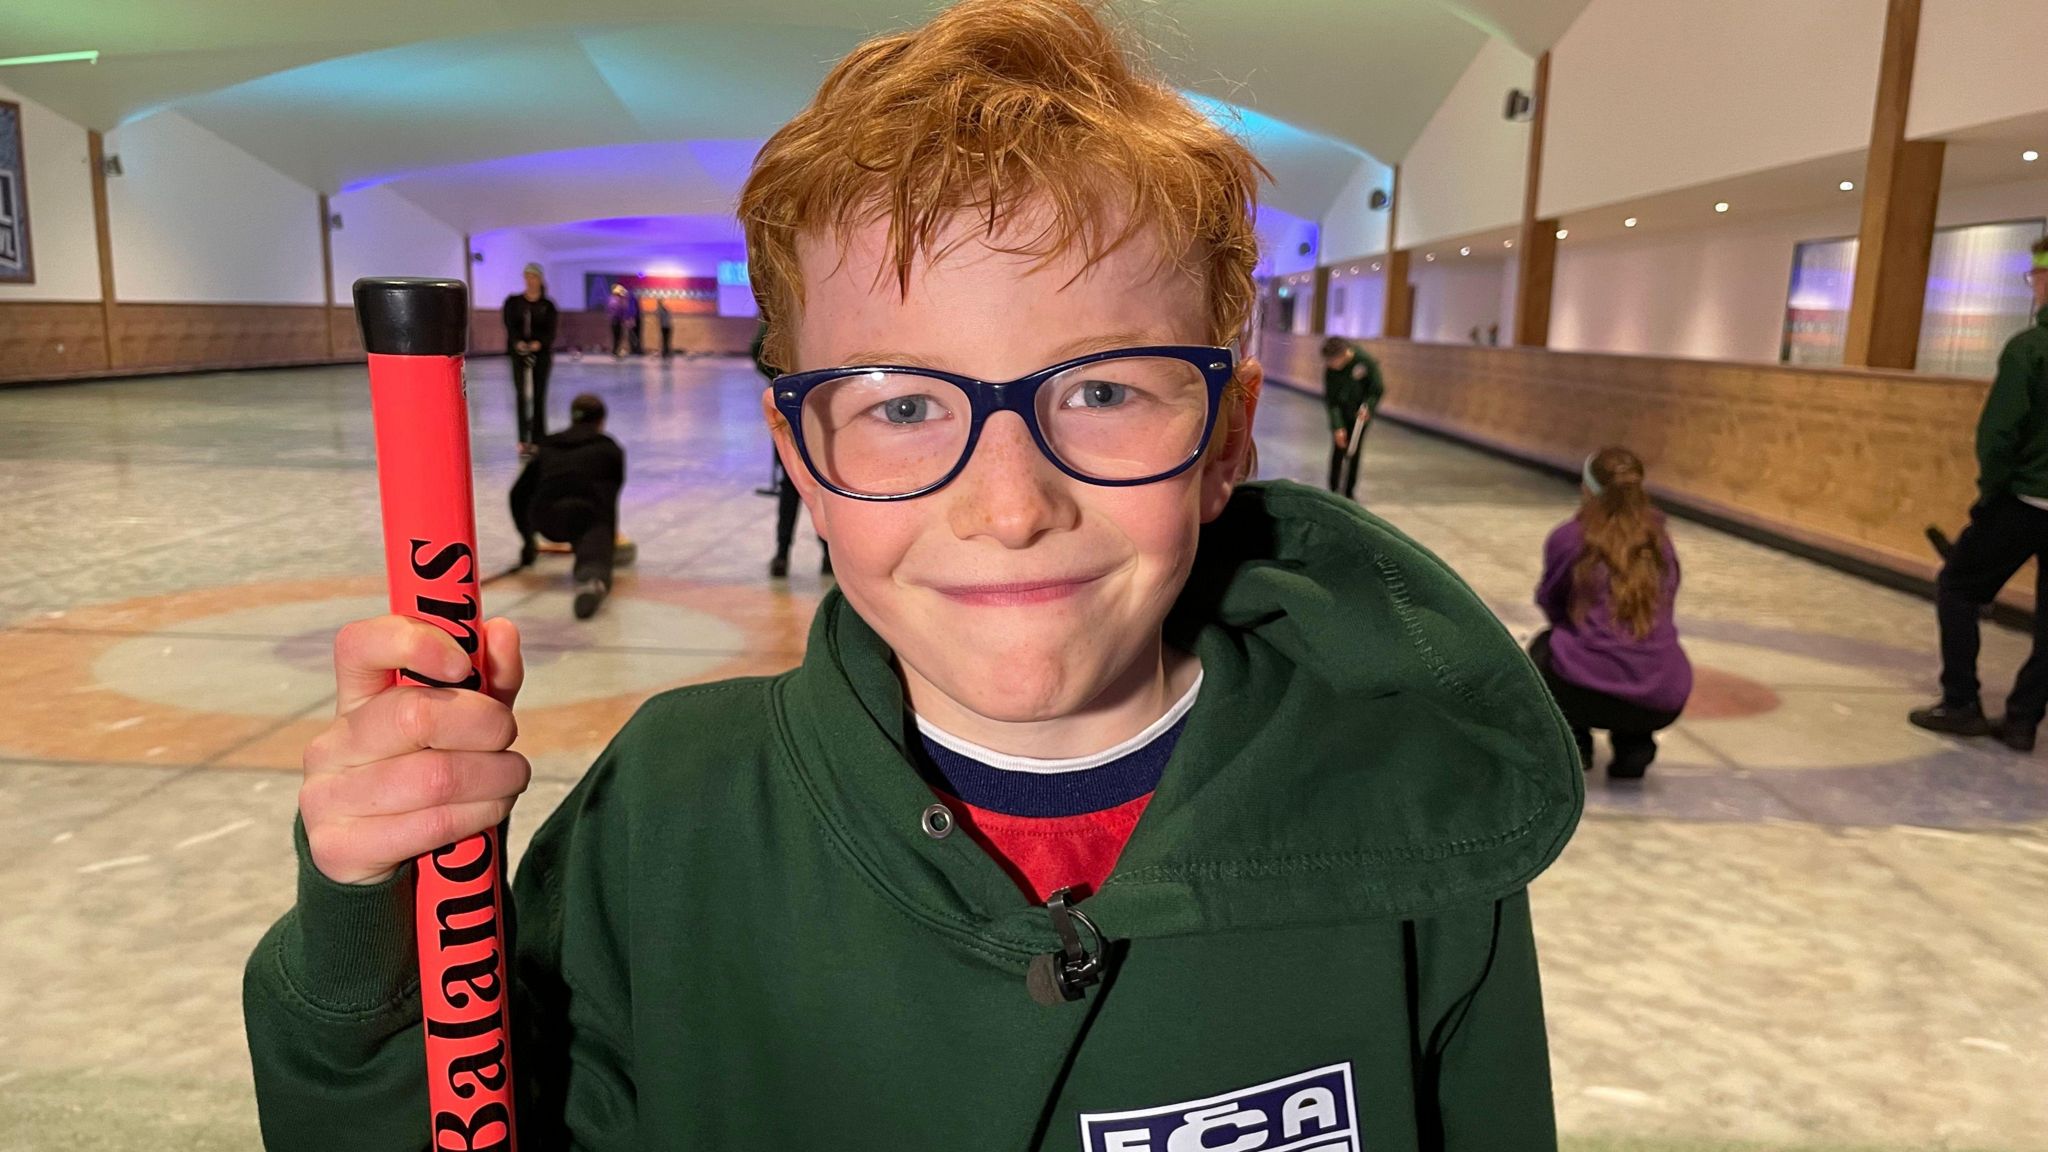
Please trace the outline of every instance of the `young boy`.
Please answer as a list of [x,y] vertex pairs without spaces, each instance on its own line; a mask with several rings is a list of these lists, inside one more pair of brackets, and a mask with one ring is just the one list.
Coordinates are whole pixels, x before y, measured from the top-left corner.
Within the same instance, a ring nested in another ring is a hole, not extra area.
[[[864,44],[762,152],[741,204],[778,377],[765,396],[783,462],[833,551],[840,584],[819,606],[803,666],[788,675],[679,689],[649,701],[536,835],[516,877],[515,1072],[523,1149],[645,1149],[1542,1149],[1555,1145],[1544,1032],[1525,886],[1560,851],[1578,816],[1582,787],[1569,734],[1515,643],[1440,562],[1354,506],[1291,484],[1239,486],[1261,373],[1227,351],[1252,301],[1254,160],[1125,52],[1078,0],[966,0],[921,29]],[[514,630],[489,626],[495,695],[385,686],[395,667],[453,676],[463,656],[436,628],[387,617],[349,627],[336,641],[341,716],[305,757],[299,901],[249,963],[246,1012],[264,1133],[271,1148],[419,1149],[428,1127],[406,860],[504,818],[526,779],[509,708],[522,676]]]

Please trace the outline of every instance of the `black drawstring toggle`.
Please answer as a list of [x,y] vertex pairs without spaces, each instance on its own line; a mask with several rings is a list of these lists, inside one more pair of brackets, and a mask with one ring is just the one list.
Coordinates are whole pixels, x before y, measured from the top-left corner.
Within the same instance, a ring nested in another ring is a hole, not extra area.
[[[1086,988],[1101,982],[1104,966],[1104,941],[1099,929],[1087,915],[1069,905],[1070,888],[1062,888],[1052,893],[1046,904],[1054,931],[1061,944],[1061,951],[1033,956],[1027,971],[1027,988],[1035,1002],[1049,1006],[1083,999]],[[1094,943],[1093,953],[1085,948],[1074,925],[1077,920],[1087,931]]]

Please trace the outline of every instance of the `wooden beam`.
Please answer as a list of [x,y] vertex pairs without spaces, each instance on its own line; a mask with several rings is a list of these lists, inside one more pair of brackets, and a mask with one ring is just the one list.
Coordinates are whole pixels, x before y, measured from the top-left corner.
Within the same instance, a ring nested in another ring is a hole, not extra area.
[[1386,275],[1384,301],[1383,338],[1407,340],[1412,337],[1414,291],[1409,279],[1410,271],[1410,252],[1405,249],[1389,252],[1385,260]]
[[1557,220],[1540,219],[1538,215],[1551,57],[1547,50],[1536,59],[1535,91],[1525,178],[1524,201],[1517,250],[1514,313],[1510,327],[1514,345],[1530,347],[1547,347],[1555,266]]
[[119,314],[115,286],[104,159],[104,144],[102,132],[88,130],[89,173],[98,256],[101,300],[101,315],[105,346],[106,367],[113,371],[121,366]]
[[1311,300],[1310,335],[1325,335],[1327,328],[1327,310],[1331,277],[1331,267],[1318,265],[1314,272]]
[[1919,35],[1921,0],[1889,0],[1870,145],[1867,157],[1857,259],[1844,358],[1847,365],[1908,370],[1915,368],[1945,148],[1942,141],[1906,141],[1905,135]]
[[325,306],[324,323],[326,352],[329,359],[338,359],[334,334],[332,313],[335,303],[333,283],[330,198],[324,193],[318,196],[319,225],[321,241],[322,281]]
[[1393,167],[1392,187],[1390,193],[1383,301],[1382,339],[1409,339],[1412,334],[1413,293],[1409,281],[1409,253],[1399,246],[1397,227],[1401,201],[1401,168],[1398,164]]

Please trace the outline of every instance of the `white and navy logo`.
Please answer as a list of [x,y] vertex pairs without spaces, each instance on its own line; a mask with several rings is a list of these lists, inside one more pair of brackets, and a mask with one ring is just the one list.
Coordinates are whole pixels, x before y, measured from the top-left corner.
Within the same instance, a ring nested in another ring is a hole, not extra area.
[[1345,1062],[1205,1099],[1133,1111],[1081,1114],[1082,1152],[1360,1152],[1351,1064]]

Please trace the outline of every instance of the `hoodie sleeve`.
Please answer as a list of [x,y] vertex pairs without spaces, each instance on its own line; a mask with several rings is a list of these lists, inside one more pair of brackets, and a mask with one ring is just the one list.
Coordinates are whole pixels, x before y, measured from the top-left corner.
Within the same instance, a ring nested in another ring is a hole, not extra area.
[[1435,1099],[1442,1152],[1555,1152],[1557,1142],[1545,1023],[1527,892],[1523,890],[1491,906],[1490,926],[1476,921],[1451,929],[1461,939],[1460,952],[1481,943],[1477,933],[1487,933],[1477,980],[1438,1025],[1435,1043]]
[[[314,1152],[417,1152],[428,1145],[429,1123],[421,1001],[413,936],[413,876],[410,864],[384,885],[354,886],[331,882],[311,865],[302,827],[298,830],[299,902],[261,939],[245,970],[243,1005],[264,1146]],[[519,870],[505,925],[513,962],[511,1019],[520,1146],[608,1152],[632,1148],[633,1087],[624,1038],[628,1035],[621,954],[608,948],[617,938],[600,927],[613,900],[592,890],[595,833],[578,819],[578,794],[573,792],[536,836]]]

